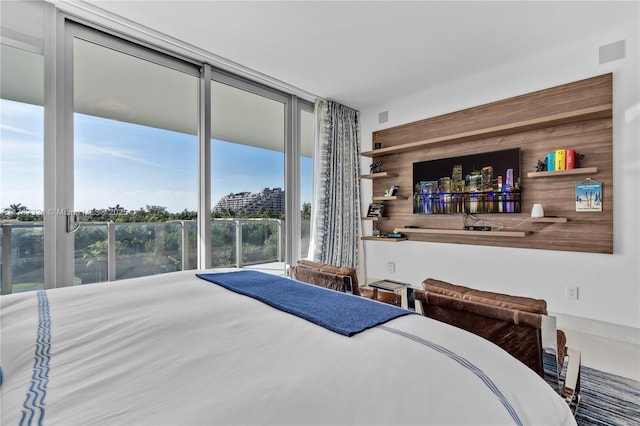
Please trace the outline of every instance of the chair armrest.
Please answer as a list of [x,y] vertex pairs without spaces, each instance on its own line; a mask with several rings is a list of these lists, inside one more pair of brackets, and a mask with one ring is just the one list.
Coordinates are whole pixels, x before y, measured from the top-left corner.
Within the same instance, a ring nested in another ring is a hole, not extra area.
[[567,348],[567,357],[568,359],[563,388],[562,395],[572,411],[575,415],[580,399],[580,386],[581,364],[581,352],[572,348]]

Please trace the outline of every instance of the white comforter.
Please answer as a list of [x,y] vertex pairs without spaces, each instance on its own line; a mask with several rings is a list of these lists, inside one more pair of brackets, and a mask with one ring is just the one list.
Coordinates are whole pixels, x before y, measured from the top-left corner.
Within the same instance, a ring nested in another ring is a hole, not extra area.
[[563,400],[537,375],[496,346],[469,333],[417,315],[408,315],[348,338],[196,277],[194,270],[122,281],[46,291],[50,314],[50,360],[37,381],[46,393],[42,410],[24,408],[35,404],[29,401],[38,328],[38,292],[1,296],[1,340],[0,363],[2,372],[0,425],[18,425],[25,411],[35,425],[40,418],[45,425],[212,425],[251,424],[293,425],[415,425],[420,424],[483,425],[534,424],[543,425],[576,424]]

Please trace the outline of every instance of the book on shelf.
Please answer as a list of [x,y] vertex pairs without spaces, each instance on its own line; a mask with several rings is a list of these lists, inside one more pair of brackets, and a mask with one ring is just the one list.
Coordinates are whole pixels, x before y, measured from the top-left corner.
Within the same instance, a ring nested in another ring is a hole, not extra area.
[[555,151],[555,170],[565,170],[566,164],[566,150],[563,149],[559,149]]
[[567,170],[574,169],[576,166],[576,154],[575,150],[571,149],[567,150],[566,149],[565,162],[565,169]]
[[555,169],[555,152],[550,152],[546,154],[546,157],[547,171],[554,171]]
[[368,208],[367,217],[382,217],[384,212],[384,203],[370,203]]

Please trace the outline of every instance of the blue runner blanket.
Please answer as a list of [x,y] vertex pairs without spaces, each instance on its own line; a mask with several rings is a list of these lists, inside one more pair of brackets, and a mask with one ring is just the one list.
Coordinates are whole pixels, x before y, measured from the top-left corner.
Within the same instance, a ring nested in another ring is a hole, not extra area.
[[200,278],[212,282],[232,291],[254,298],[282,311],[295,315],[340,334],[350,336],[398,317],[414,313],[392,305],[376,302],[372,300],[299,282],[291,279],[255,271],[244,271],[221,273],[195,274]]

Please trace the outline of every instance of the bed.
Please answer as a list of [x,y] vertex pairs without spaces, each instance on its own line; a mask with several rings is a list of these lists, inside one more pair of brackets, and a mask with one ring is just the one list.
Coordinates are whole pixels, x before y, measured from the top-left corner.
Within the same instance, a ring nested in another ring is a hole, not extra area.
[[[248,272],[186,271],[120,281],[0,296],[1,339],[0,364],[2,371],[0,424],[91,425],[428,425],[508,425],[513,424],[576,425],[567,404],[535,373],[495,345],[465,331],[383,303],[257,272]],[[290,309],[275,306],[270,301],[211,281],[219,279],[241,283],[261,280],[276,288],[288,284],[287,294],[300,294],[312,303],[299,309],[303,311],[331,305],[328,315],[339,319],[338,326],[316,322]],[[340,310],[343,302],[372,312],[371,319],[384,311],[393,319],[381,317],[370,323],[358,324],[361,330],[343,330],[341,324],[352,322],[351,314]]]

